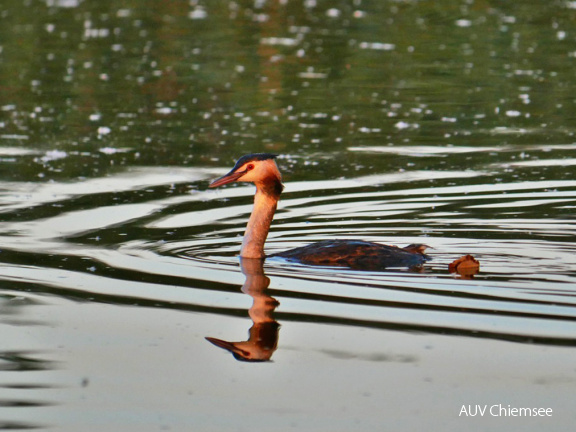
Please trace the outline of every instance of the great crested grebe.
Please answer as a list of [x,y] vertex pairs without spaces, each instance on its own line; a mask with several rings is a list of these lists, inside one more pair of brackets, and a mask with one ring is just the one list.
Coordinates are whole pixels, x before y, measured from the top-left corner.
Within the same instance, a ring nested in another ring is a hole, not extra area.
[[[242,258],[265,259],[264,246],[277,205],[283,189],[282,178],[275,161],[276,155],[265,153],[243,155],[229,173],[213,181],[208,187],[213,188],[233,182],[250,182],[255,184],[256,190],[253,209],[244,234],[240,255]],[[424,254],[425,245],[411,245],[404,248],[357,240],[328,240],[269,255],[269,257],[279,257],[309,265],[335,266],[374,270],[392,267],[416,267],[431,258]]]

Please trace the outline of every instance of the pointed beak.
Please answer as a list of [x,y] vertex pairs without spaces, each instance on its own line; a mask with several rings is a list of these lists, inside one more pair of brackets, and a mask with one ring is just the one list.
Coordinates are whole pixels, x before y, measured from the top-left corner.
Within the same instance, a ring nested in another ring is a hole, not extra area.
[[217,187],[233,182],[237,180],[243,175],[246,173],[244,172],[229,172],[229,173],[213,181],[209,186],[211,188]]

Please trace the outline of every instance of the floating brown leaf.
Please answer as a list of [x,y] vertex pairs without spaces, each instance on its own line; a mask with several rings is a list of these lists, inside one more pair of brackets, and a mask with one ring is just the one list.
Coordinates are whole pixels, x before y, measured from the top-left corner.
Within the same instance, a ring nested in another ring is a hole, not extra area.
[[466,278],[471,278],[479,272],[480,264],[472,255],[465,255],[451,263],[449,266],[450,273],[456,273]]

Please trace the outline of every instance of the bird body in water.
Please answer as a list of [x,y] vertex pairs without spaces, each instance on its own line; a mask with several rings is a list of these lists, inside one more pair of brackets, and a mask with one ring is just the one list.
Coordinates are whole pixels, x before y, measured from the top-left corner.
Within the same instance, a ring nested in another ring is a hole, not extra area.
[[[265,153],[256,153],[241,157],[230,172],[212,182],[209,187],[213,188],[234,182],[250,182],[255,184],[256,190],[253,209],[246,228],[240,254],[244,258],[265,259],[264,246],[283,187],[281,174],[275,162],[276,155]],[[327,240],[270,255],[268,257],[281,257],[291,261],[312,265],[349,267],[356,269],[374,270],[392,267],[414,267],[422,264],[430,258],[424,254],[425,245],[411,245],[404,248],[357,240]]]

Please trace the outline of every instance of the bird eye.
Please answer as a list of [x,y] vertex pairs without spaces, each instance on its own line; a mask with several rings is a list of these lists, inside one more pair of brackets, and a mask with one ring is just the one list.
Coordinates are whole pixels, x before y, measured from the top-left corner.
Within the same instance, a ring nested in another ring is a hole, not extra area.
[[248,164],[250,165],[247,165],[246,169],[249,171],[253,169],[254,169],[254,165],[252,164]]

